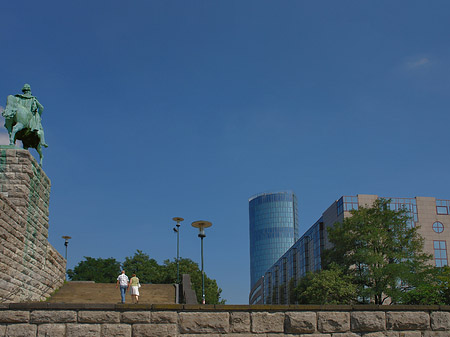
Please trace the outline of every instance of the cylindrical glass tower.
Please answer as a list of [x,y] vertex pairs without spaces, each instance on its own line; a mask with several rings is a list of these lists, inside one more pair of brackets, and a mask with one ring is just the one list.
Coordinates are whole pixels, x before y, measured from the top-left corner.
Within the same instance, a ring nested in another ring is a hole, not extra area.
[[250,270],[251,282],[250,287],[251,289],[261,276],[298,240],[298,213],[297,198],[293,191],[281,191],[283,192],[262,193],[252,197],[249,200],[250,246]]

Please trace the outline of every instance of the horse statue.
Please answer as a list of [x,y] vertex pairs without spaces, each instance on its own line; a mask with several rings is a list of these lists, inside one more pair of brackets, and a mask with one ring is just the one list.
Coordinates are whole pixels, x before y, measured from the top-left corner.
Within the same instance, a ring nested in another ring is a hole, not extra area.
[[13,95],[8,95],[6,106],[1,115],[5,118],[5,126],[8,131],[10,143],[10,145],[15,145],[16,140],[21,140],[23,144],[23,149],[33,148],[37,151],[40,157],[40,166],[42,166],[43,159],[42,146],[47,147],[41,122],[41,116],[44,108],[35,97],[31,95],[31,89],[29,85],[25,84],[22,90],[23,94]]

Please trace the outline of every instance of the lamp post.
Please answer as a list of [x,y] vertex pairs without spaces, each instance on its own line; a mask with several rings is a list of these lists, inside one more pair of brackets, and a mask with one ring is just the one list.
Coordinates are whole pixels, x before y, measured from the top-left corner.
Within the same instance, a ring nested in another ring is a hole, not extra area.
[[178,233],[177,234],[177,284],[181,283],[180,282],[179,271],[179,232],[180,222],[184,221],[184,219],[180,217],[175,217],[174,216],[173,221],[176,221],[176,227],[173,228],[174,232]]
[[202,282],[202,304],[205,304],[205,291],[204,272],[203,251],[203,240],[206,236],[204,230],[204,229],[212,226],[212,223],[207,221],[199,220],[201,221],[196,221],[192,223],[192,226],[199,229],[199,233],[198,235],[201,239],[201,262]]
[[[65,252],[66,268],[66,276],[67,274],[67,256],[68,244],[68,240],[72,238],[69,236],[62,236],[62,237],[65,241],[64,246],[65,244]],[[66,277],[67,279],[67,276]]]

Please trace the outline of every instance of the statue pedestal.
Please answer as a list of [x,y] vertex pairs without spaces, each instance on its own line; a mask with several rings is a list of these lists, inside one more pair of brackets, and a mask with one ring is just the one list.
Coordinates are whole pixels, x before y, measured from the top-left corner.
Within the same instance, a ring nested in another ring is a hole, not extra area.
[[48,209],[51,183],[50,180],[31,154],[26,150],[11,146],[0,146],[0,193],[6,197],[19,209],[30,218],[31,224],[36,230],[46,238],[48,237],[48,217],[49,213]]
[[48,242],[48,231],[49,201],[51,182],[29,151],[12,146],[0,146],[0,246],[4,248],[0,252],[0,299],[8,301],[33,301],[45,298],[64,282],[66,261]]

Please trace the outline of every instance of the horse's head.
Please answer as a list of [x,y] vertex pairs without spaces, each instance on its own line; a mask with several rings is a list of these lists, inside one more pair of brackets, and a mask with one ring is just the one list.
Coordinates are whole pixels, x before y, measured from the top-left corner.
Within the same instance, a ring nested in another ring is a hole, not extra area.
[[2,116],[6,119],[8,118],[12,118],[16,115],[18,102],[18,98],[12,95],[9,95],[7,98],[7,103],[5,108],[2,112]]

